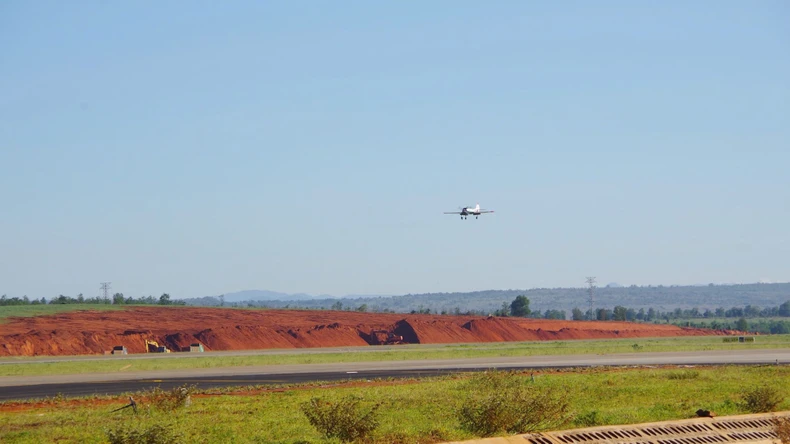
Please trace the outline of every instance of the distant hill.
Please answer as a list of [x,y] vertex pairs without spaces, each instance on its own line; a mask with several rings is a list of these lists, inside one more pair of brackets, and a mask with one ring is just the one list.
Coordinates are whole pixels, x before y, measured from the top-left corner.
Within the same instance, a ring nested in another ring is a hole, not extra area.
[[[517,295],[526,295],[530,300],[530,307],[533,311],[564,310],[568,313],[575,307],[585,310],[589,307],[589,296],[587,288],[538,288],[526,290],[493,290],[470,292],[413,294],[398,296],[358,296],[337,298],[285,299],[274,300],[230,298],[231,294],[225,295],[226,303],[235,303],[240,306],[295,307],[320,309],[329,308],[339,303],[345,308],[355,309],[364,304],[371,311],[385,311],[406,312],[428,309],[432,312],[477,311],[492,312],[511,302]],[[790,299],[790,283],[777,283],[767,284],[754,284],[689,286],[639,286],[594,288],[594,307],[612,309],[616,304],[635,309],[651,307],[661,311],[697,308],[701,310],[709,309],[739,307],[751,305],[763,308],[779,306]],[[219,305],[218,298],[184,299],[188,305]]]
[[[223,296],[226,303],[234,302],[255,301],[297,301],[337,299],[340,297],[324,294],[315,296],[303,293],[296,293],[292,294],[266,290],[244,290],[239,292],[225,293]],[[203,304],[190,304],[190,301],[204,300],[207,301],[214,299],[219,303],[219,295],[215,296],[208,296],[201,298],[184,299],[189,305],[205,305]],[[348,295],[343,298],[381,297],[377,295]]]
[[[245,290],[241,291],[223,294],[226,302],[257,301],[288,300],[309,300],[314,299],[317,297],[302,293],[290,294],[266,290]],[[326,295],[321,298],[326,298]]]

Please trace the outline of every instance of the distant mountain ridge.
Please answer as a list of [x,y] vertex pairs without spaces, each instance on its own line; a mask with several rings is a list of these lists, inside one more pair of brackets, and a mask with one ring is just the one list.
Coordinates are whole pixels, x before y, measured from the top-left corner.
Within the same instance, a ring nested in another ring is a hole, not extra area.
[[[415,310],[429,309],[435,313],[473,310],[478,311],[493,312],[512,301],[517,295],[526,295],[530,300],[530,307],[533,311],[564,310],[569,314],[572,308],[589,309],[589,294],[587,288],[575,288],[537,288],[526,290],[492,290],[468,292],[413,294],[397,296],[371,296],[357,295],[338,298],[297,294],[308,297],[301,299],[245,299],[246,295],[256,294],[273,297],[280,295],[295,296],[281,293],[260,290],[225,294],[225,303],[252,306],[328,309],[340,303],[342,307],[354,309],[363,305],[370,311],[380,311],[409,312]],[[790,300],[790,283],[756,283],[731,285],[645,286],[597,287],[594,291],[594,307],[611,309],[617,305],[638,309],[654,308],[662,311],[697,307],[701,310],[707,309],[739,307],[750,305],[761,307],[774,307]],[[189,305],[217,306],[221,303],[217,297],[183,299]]]
[[[225,302],[263,301],[303,301],[321,299],[319,300],[334,299],[368,297],[388,297],[381,295],[348,295],[340,297],[327,294],[316,295],[312,295],[304,293],[286,293],[267,290],[244,290],[235,292],[227,293],[223,295]],[[215,296],[208,296],[204,298],[215,298],[218,300],[220,295]]]

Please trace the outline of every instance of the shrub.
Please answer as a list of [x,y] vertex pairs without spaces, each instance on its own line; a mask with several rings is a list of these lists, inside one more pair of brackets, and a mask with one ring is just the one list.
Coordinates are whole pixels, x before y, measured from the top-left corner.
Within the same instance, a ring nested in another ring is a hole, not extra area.
[[586,427],[590,427],[599,426],[603,424],[603,420],[601,416],[597,410],[594,410],[587,413],[577,416],[574,420],[574,424],[578,426]]
[[191,396],[196,390],[195,385],[187,385],[185,384],[167,391],[157,387],[144,394],[150,404],[158,409],[165,411],[172,411],[182,407],[190,406],[191,402]]
[[783,400],[782,396],[776,388],[767,386],[762,386],[746,391],[742,396],[741,407],[745,410],[752,413],[761,413],[774,411]]
[[700,375],[699,371],[693,370],[686,370],[682,371],[668,373],[667,378],[671,380],[678,380],[697,379]]
[[383,442],[389,444],[427,444],[447,442],[451,440],[449,433],[443,430],[437,429],[433,429],[426,432],[419,432],[416,435],[401,431],[392,432],[381,437],[374,442]]
[[777,435],[783,444],[790,444],[790,417],[779,417],[774,420],[774,429]]
[[327,439],[337,438],[344,442],[349,442],[369,437],[379,424],[375,415],[381,404],[374,404],[367,412],[360,407],[361,399],[353,396],[349,396],[337,401],[329,401],[318,398],[312,398],[309,402],[301,404],[301,409],[310,423],[314,427]]
[[525,433],[558,426],[567,422],[569,418],[569,405],[566,392],[549,388],[542,388],[528,382],[513,372],[492,371],[476,375],[469,381],[467,396],[457,413],[461,426],[466,430],[481,436],[490,436],[506,432],[510,434]]
[[141,430],[129,429],[124,427],[120,427],[106,432],[107,437],[110,444],[174,444],[182,442],[183,438],[181,434],[175,432],[169,427],[161,425],[155,425],[149,428]]

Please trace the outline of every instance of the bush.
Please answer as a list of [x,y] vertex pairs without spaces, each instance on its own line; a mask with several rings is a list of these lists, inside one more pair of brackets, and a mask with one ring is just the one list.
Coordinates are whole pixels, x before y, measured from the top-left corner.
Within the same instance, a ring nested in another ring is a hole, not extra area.
[[424,444],[441,443],[450,441],[451,434],[445,430],[435,429],[424,432],[420,432],[416,435],[401,431],[392,432],[381,437],[374,442],[383,442],[389,444]]
[[678,380],[697,379],[700,375],[699,371],[693,370],[687,370],[683,371],[673,372],[667,374],[667,378],[671,380]]
[[191,402],[191,396],[196,390],[195,385],[184,385],[174,388],[168,391],[163,390],[158,386],[143,395],[150,404],[158,409],[165,411],[172,411],[182,407],[190,406]]
[[745,410],[752,413],[761,413],[774,411],[783,400],[782,396],[776,388],[767,386],[762,386],[747,391],[742,395],[741,407]]
[[311,424],[327,439],[337,438],[344,442],[349,442],[369,437],[379,424],[376,418],[376,413],[381,404],[377,403],[366,412],[360,406],[361,398],[349,396],[337,401],[329,401],[318,398],[313,398],[308,402],[301,405],[301,409]]
[[107,437],[110,444],[174,444],[182,442],[182,437],[180,433],[173,432],[171,428],[161,425],[155,425],[147,429],[141,430],[129,429],[122,427],[106,431]]
[[790,417],[779,417],[774,420],[774,429],[777,435],[783,444],[790,444]]
[[603,424],[603,420],[601,416],[597,410],[594,410],[587,413],[577,416],[573,421],[575,425],[583,427],[590,427],[599,426]]
[[541,388],[528,382],[523,378],[512,372],[491,371],[476,375],[469,381],[468,394],[457,413],[461,426],[466,430],[480,436],[490,436],[502,433],[516,434],[532,432],[561,425],[569,420],[569,405],[566,392],[549,388]]

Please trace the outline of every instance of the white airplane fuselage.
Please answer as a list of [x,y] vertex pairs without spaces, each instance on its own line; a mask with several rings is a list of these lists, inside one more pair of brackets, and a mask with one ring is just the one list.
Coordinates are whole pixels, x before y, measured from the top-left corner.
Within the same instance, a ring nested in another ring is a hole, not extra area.
[[461,219],[466,219],[469,215],[473,215],[476,218],[482,214],[487,213],[493,213],[493,210],[489,210],[481,209],[479,203],[474,207],[461,207],[459,212],[445,212],[445,214],[453,214],[460,215]]
[[461,211],[462,216],[463,215],[475,215],[477,216],[481,214],[480,211],[480,206],[478,203],[475,208],[464,207]]

